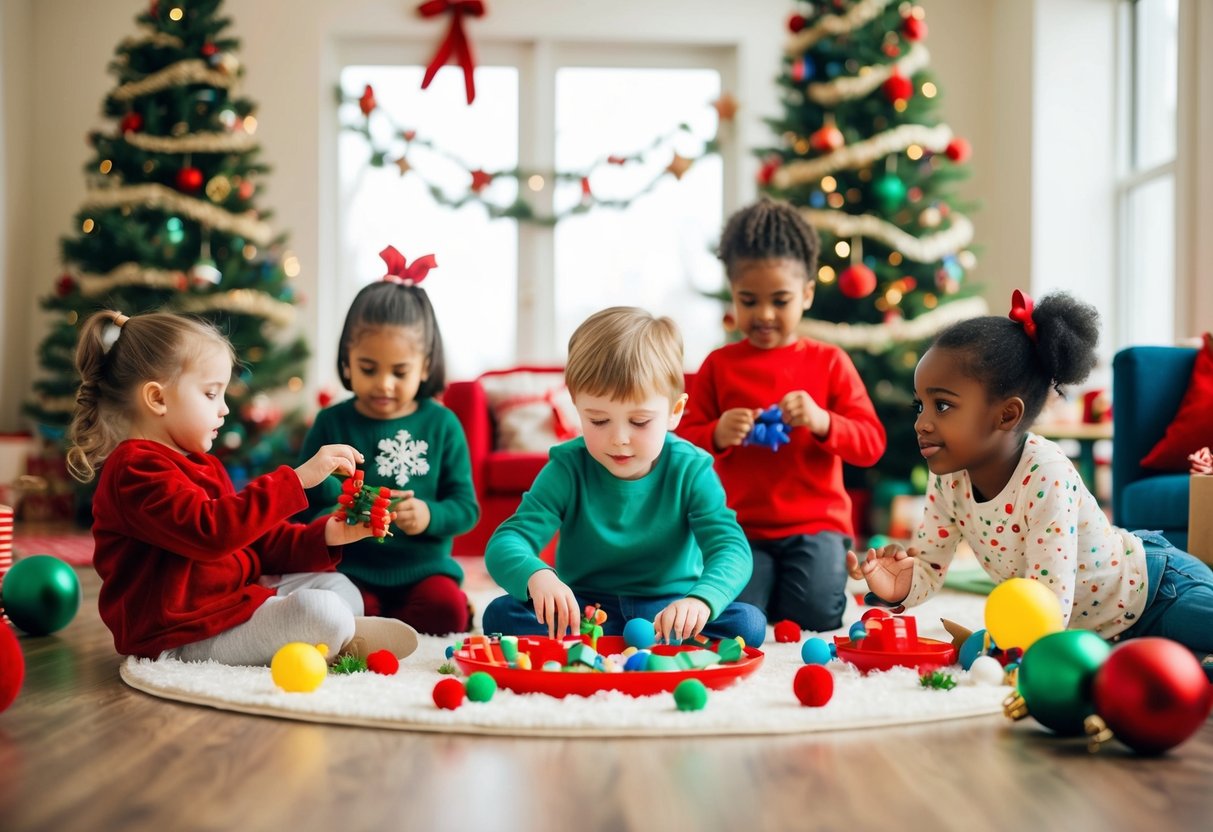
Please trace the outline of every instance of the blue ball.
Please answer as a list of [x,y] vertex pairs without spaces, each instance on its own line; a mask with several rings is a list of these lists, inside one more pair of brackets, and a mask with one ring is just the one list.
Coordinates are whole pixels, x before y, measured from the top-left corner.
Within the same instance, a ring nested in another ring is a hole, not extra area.
[[832,655],[829,644],[825,640],[815,637],[810,637],[803,642],[801,649],[801,656],[805,664],[826,664],[831,660]]
[[867,637],[866,627],[863,622],[859,621],[850,626],[849,633],[849,637],[853,642],[857,642]]
[[623,629],[625,644],[642,650],[652,647],[655,641],[655,634],[653,622],[639,618],[633,618],[627,621]]
[[445,650],[445,657],[449,660],[453,658],[454,652],[454,645],[448,645]]
[[[958,660],[962,668],[967,671],[971,669],[972,664],[979,656],[986,655],[985,642],[989,637],[985,628],[974,632],[964,641],[959,651]],[[994,647],[993,640],[989,638],[989,647]]]
[[647,650],[639,650],[638,652],[628,657],[624,665],[624,670],[630,672],[645,671],[647,668],[647,663],[651,652]]

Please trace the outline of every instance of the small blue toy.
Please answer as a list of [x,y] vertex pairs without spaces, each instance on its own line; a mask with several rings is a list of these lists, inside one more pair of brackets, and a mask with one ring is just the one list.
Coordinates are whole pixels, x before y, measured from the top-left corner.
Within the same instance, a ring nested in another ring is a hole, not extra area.
[[783,421],[781,409],[777,404],[764,409],[758,417],[755,424],[748,435],[743,441],[743,445],[756,445],[769,447],[773,451],[778,451],[780,446],[790,443],[789,431],[791,427]]

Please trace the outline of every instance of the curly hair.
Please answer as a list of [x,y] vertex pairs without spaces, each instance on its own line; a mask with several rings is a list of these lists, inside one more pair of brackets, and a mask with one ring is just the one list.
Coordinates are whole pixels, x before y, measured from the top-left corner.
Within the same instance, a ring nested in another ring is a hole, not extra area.
[[744,261],[771,259],[791,259],[803,263],[809,281],[815,281],[820,243],[817,233],[789,203],[764,198],[735,212],[725,224],[717,250],[717,257],[724,265],[730,280],[734,277],[738,264]]

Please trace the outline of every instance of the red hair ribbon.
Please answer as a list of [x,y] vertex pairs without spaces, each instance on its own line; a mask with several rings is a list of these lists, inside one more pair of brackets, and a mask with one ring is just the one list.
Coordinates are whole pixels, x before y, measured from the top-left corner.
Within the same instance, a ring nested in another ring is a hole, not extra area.
[[1008,317],[1022,325],[1026,334],[1035,343],[1037,339],[1037,330],[1033,315],[1034,304],[1032,298],[1017,289],[1013,291],[1012,306]]
[[470,45],[463,27],[464,16],[481,17],[485,14],[485,4],[479,0],[429,0],[418,7],[418,14],[427,18],[450,12],[452,16],[450,27],[445,38],[436,51],[426,69],[421,86],[423,90],[427,88],[440,68],[453,56],[463,69],[464,73],[467,103],[471,105],[475,97],[474,72],[475,65]]
[[405,257],[396,249],[389,245],[379,253],[388,268],[383,280],[409,286],[420,284],[424,279],[430,269],[438,267],[434,254],[428,254],[416,259],[411,265],[407,264]]

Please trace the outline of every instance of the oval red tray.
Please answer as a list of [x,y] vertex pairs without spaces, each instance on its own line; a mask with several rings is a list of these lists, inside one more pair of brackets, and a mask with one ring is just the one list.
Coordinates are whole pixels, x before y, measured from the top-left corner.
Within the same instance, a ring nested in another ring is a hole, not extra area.
[[[615,673],[548,671],[540,669],[545,660],[564,661],[565,649],[559,640],[537,636],[518,636],[519,653],[530,653],[533,666],[530,670],[512,668],[507,665],[471,657],[467,647],[455,652],[453,658],[465,675],[482,670],[492,676],[499,686],[518,693],[540,693],[559,698],[571,695],[590,696],[600,691],[618,691],[633,696],[644,696],[673,691],[679,682],[692,678],[697,679],[710,689],[722,689],[755,672],[763,662],[764,652],[748,646],[744,648],[744,655],[738,662],[691,670],[655,672],[644,671]],[[597,652],[605,656],[622,652],[626,646],[622,636],[601,636],[598,641]],[[672,655],[697,648],[686,646],[655,645],[651,650],[658,655]]]
[[838,659],[852,664],[864,673],[874,670],[887,670],[899,666],[915,668],[921,673],[950,665],[956,662],[957,650],[952,644],[931,639],[917,638],[917,648],[898,651],[887,651],[868,649],[855,646],[851,639],[843,637],[835,637],[835,643]]

